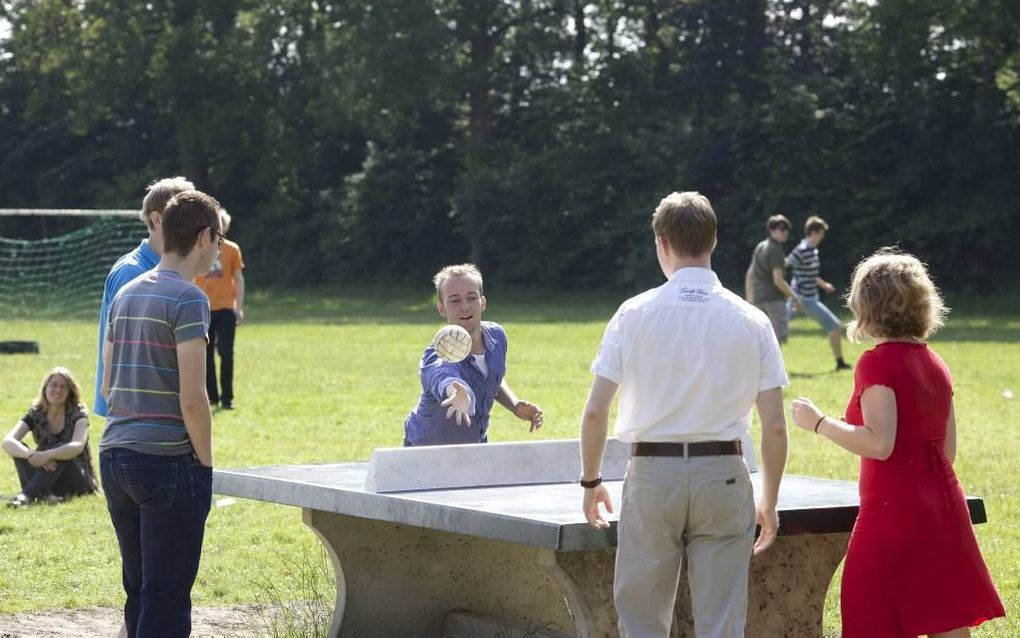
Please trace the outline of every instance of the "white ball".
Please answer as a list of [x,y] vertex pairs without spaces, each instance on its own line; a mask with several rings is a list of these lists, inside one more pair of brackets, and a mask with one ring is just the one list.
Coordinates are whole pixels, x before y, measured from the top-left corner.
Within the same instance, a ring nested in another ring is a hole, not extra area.
[[472,339],[469,333],[463,327],[453,324],[442,327],[436,334],[433,341],[433,346],[438,356],[447,361],[453,363],[461,362],[470,354],[472,346]]

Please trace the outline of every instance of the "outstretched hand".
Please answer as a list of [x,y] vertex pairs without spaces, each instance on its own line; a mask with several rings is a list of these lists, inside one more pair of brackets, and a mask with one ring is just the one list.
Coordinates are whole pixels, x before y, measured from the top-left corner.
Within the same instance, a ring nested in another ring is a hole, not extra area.
[[470,426],[471,423],[469,414],[470,408],[470,396],[467,387],[458,381],[453,381],[446,388],[447,398],[440,405],[447,408],[446,417],[454,419],[458,425]]
[[544,421],[543,412],[539,406],[523,400],[519,400],[516,404],[513,411],[517,418],[530,422],[530,427],[529,432],[533,432],[541,427]]

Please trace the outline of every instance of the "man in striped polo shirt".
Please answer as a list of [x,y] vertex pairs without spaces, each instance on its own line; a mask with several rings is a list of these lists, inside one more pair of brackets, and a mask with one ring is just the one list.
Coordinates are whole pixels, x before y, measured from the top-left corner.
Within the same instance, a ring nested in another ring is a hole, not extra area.
[[128,636],[189,636],[191,629],[191,589],[198,571],[206,518],[210,509],[212,478],[211,415],[205,385],[206,344],[210,313],[207,297],[191,280],[211,268],[223,239],[216,200],[193,189],[172,197],[162,215],[163,253],[157,266],[126,284],[114,298],[107,325],[102,390],[108,405],[107,425],[100,443],[100,464],[103,487],[121,551],[123,584],[126,594],[124,618]]
[[[821,326],[824,333],[828,336],[830,348],[836,361],[836,371],[851,369],[850,365],[845,362],[842,352],[842,340],[843,327],[840,321],[819,299],[819,288],[830,294],[836,290],[833,285],[820,277],[820,261],[818,247],[826,235],[828,224],[819,216],[810,216],[805,224],[805,236],[786,258],[786,265],[792,269],[793,278],[791,287],[800,299],[800,310],[814,318]],[[798,309],[791,303],[787,307],[791,319]]]

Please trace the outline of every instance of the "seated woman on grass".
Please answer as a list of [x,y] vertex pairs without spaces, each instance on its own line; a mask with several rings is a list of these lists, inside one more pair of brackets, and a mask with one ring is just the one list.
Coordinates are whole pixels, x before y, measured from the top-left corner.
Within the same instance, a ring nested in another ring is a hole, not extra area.
[[[12,498],[8,506],[19,507],[34,501],[60,502],[64,497],[96,493],[98,489],[88,444],[88,415],[85,405],[81,401],[81,389],[68,369],[57,366],[46,375],[39,395],[33,402],[29,410],[5,436],[2,443],[2,449],[14,459],[21,486],[21,492]],[[21,441],[30,431],[37,446],[34,451]]]

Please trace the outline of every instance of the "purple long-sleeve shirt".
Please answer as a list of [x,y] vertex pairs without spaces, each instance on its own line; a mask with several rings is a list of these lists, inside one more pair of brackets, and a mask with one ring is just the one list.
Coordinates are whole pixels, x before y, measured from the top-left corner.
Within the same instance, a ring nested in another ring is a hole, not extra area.
[[[405,445],[414,446],[455,444],[487,442],[487,432],[489,424],[489,414],[506,372],[507,337],[502,327],[494,322],[482,322],[481,328],[488,374],[484,375],[471,355],[459,363],[450,363],[439,358],[431,345],[426,348],[421,359],[419,372],[422,392],[418,402],[405,421]],[[459,381],[466,386],[471,400],[469,412],[471,423],[467,426],[457,424],[455,418],[446,418],[447,408],[439,404],[447,398],[446,389],[454,381]]]

